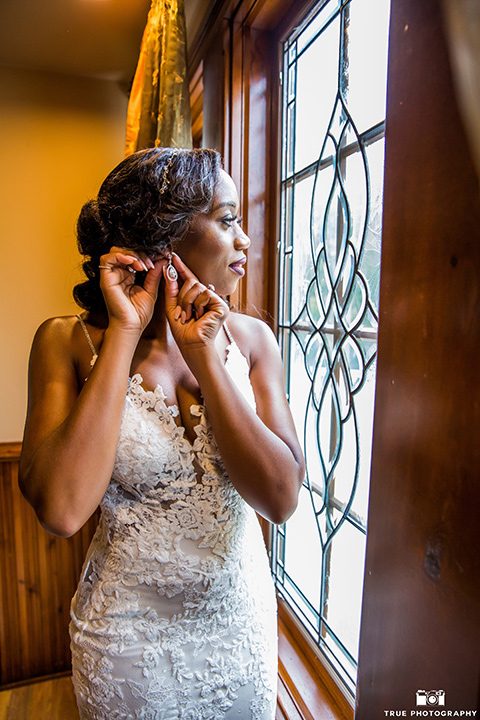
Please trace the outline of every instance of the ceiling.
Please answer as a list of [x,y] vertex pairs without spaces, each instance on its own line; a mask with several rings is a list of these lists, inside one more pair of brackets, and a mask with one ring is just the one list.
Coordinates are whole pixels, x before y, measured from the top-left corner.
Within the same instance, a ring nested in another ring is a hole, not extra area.
[[[129,84],[134,74],[142,35],[150,5],[150,0],[0,0],[0,66],[16,67],[42,71],[99,77]],[[187,24],[187,39],[191,42],[211,5],[211,0],[184,0]]]

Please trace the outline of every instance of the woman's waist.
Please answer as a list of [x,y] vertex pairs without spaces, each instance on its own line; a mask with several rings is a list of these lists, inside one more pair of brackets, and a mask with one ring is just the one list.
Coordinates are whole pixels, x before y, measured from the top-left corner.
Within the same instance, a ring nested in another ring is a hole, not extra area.
[[216,607],[226,603],[232,603],[250,587],[250,593],[259,584],[271,582],[266,552],[261,536],[256,538],[249,533],[239,534],[237,543],[224,542],[219,538],[214,546],[178,534],[168,537],[137,534],[131,531],[109,536],[108,529],[101,524],[91,546],[79,584],[75,606],[79,616],[134,616],[141,607],[156,605],[155,598],[174,599],[201,604],[207,602]]
[[[234,555],[245,552],[246,547],[251,541],[247,528],[250,524],[253,511],[247,506],[233,513],[225,510],[221,513],[201,513],[188,505],[160,507],[146,503],[102,508],[98,531],[91,547],[99,561],[102,557],[111,564],[120,565],[122,573],[137,572],[142,568],[161,566],[163,572],[178,567],[197,567],[208,559],[209,564],[227,560]],[[254,523],[259,524],[254,516]]]

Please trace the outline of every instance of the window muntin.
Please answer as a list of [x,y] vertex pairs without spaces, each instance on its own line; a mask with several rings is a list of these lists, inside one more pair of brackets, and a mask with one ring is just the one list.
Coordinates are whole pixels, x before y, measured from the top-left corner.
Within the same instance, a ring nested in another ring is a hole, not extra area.
[[389,0],[329,0],[320,3],[310,17],[285,40],[283,51],[283,138],[279,302],[279,335],[286,371],[286,389],[299,435],[303,441],[308,470],[296,514],[273,534],[272,563],[279,594],[288,601],[349,691],[354,694],[362,591],[374,402],[383,189],[384,126]]

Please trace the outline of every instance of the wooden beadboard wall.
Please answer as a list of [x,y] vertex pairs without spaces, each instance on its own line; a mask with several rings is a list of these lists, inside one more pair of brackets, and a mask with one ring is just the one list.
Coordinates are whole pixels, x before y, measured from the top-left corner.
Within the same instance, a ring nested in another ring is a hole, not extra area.
[[58,538],[46,532],[39,523],[33,510],[22,496],[18,486],[18,468],[21,443],[0,443],[0,687],[20,681],[67,671],[70,667],[70,655],[68,629],[70,601],[75,591],[84,558],[97,523],[96,515],[73,537],[66,539]]

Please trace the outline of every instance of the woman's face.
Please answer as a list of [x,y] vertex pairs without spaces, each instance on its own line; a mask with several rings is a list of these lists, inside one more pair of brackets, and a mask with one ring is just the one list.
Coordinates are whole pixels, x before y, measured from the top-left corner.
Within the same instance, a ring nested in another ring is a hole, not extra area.
[[219,295],[227,295],[233,292],[239,280],[244,274],[244,265],[246,261],[245,250],[250,246],[250,240],[240,226],[238,194],[233,180],[225,171],[221,170],[219,179],[216,187],[211,211],[195,216],[186,235],[174,248],[183,261],[204,285],[212,284]]

